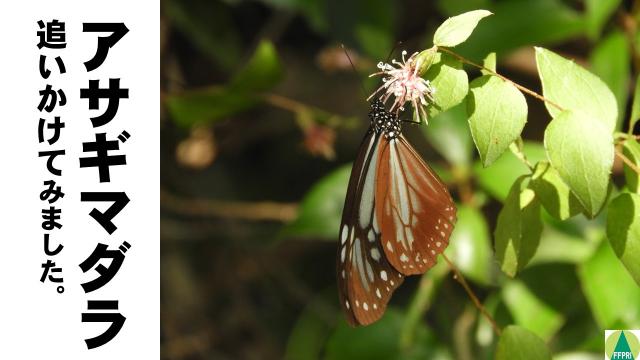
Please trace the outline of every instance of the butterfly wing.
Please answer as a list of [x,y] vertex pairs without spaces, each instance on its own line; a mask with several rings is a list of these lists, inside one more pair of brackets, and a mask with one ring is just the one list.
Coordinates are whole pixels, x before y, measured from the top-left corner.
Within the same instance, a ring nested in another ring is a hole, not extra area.
[[427,165],[403,136],[388,140],[382,136],[380,143],[381,152],[379,161],[376,190],[376,211],[382,235],[382,245],[388,260],[398,271],[405,275],[422,274],[435,265],[437,256],[447,247],[456,217],[456,208],[447,188],[431,168]]
[[382,316],[393,291],[402,283],[403,277],[387,260],[381,247],[380,230],[375,211],[375,187],[381,135],[370,128],[362,143],[352,170],[346,197],[339,237],[340,243],[337,259],[337,274],[340,303],[350,325],[366,325],[374,322]]

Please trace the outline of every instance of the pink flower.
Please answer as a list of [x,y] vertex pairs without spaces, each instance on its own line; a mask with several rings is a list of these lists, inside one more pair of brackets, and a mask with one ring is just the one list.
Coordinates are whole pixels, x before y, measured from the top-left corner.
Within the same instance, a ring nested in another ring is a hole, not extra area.
[[367,100],[382,92],[380,99],[385,103],[393,96],[395,99],[389,111],[397,113],[404,110],[404,105],[410,102],[414,110],[414,120],[418,121],[427,120],[427,106],[434,101],[433,95],[436,90],[428,81],[419,76],[419,70],[421,65],[419,59],[417,62],[417,52],[413,54],[405,60],[407,52],[403,50],[402,55],[402,62],[399,62],[394,59],[391,64],[380,62],[377,67],[381,70],[369,76],[382,75],[383,85],[378,88]]

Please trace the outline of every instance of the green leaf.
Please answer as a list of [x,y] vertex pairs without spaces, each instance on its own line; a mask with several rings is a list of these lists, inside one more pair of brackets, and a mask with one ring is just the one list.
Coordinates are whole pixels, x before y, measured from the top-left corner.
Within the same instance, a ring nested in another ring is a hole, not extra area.
[[538,246],[542,229],[542,223],[540,215],[540,204],[534,192],[527,187],[527,176],[521,176],[513,185],[498,216],[495,232],[495,251],[497,259],[503,272],[513,278],[519,270],[524,268],[534,255]]
[[384,0],[365,0],[345,1],[338,3],[330,3],[320,0],[298,0],[302,1],[312,1],[317,3],[319,7],[323,8],[327,14],[327,34],[326,38],[337,39],[352,47],[362,49],[369,57],[377,59],[385,59],[394,45],[392,35],[394,31],[397,6],[392,2]]
[[640,74],[636,80],[636,81],[634,94],[631,113],[629,124],[629,129],[633,130],[637,121],[640,120]]
[[[530,173],[529,168],[519,160],[516,157],[512,152],[505,152],[502,156],[495,161],[490,167],[484,168],[478,161],[474,166],[473,170],[477,176],[480,186],[496,199],[503,201],[507,196],[512,185],[519,176]],[[530,162],[535,163],[539,161],[546,160],[545,150],[541,144],[534,142],[525,142],[523,151]]]
[[563,353],[558,353],[554,354],[553,359],[556,360],[600,360],[602,355],[601,354],[585,352],[565,352]]
[[327,20],[326,7],[324,1],[314,0],[260,0],[263,2],[283,12],[298,11],[306,18],[308,24],[318,33],[325,33],[328,27]]
[[552,166],[556,169],[564,182],[569,186],[583,206],[588,216],[593,217],[602,209],[607,197],[610,172],[613,164],[614,150],[610,132],[598,121],[583,114],[565,110],[552,120],[545,131],[544,142],[548,157]]
[[611,202],[608,208],[607,221],[607,236],[616,255],[620,259],[635,281],[640,287],[640,195],[629,193],[622,193]]
[[163,3],[163,13],[169,18],[171,25],[184,34],[184,38],[191,42],[202,51],[213,59],[224,69],[233,69],[241,56],[240,37],[233,23],[232,15],[229,7],[221,2],[217,2],[205,0],[185,0],[183,1],[167,1]]
[[[635,139],[629,138],[624,142],[623,147],[623,154],[633,163],[638,167],[640,167],[640,144]],[[640,194],[640,183],[638,179],[638,173],[627,165],[626,163],[623,163],[624,175],[625,175],[626,183],[627,188],[631,191]]]
[[555,44],[560,44],[583,34],[585,21],[583,15],[572,9],[564,0],[511,0],[509,1],[492,1],[492,6],[488,8],[494,13],[490,21],[480,23],[474,31],[472,41],[465,42],[457,47],[457,52],[468,58],[479,61],[483,59],[489,50],[495,52],[500,56],[524,46]]
[[434,103],[428,107],[428,114],[430,118],[459,104],[463,101],[467,94],[469,85],[467,74],[464,70],[461,62],[455,58],[447,54],[437,53],[434,62],[424,75],[423,77],[431,82],[431,84],[436,90],[434,97]]
[[618,114],[616,129],[621,129],[624,112],[627,102],[630,72],[630,55],[626,37],[624,33],[620,31],[613,31],[597,45],[589,57],[593,72],[603,80],[612,91],[616,99]]
[[510,280],[503,286],[502,295],[504,302],[514,319],[516,324],[528,329],[540,337],[544,340],[548,340],[558,331],[565,321],[564,315],[541,300],[530,290],[526,286],[523,282],[515,280]]
[[467,111],[469,115],[469,124],[473,138],[479,153],[483,166],[489,166],[507,149],[512,142],[519,138],[527,119],[527,103],[522,93],[512,84],[492,75],[484,75],[471,82],[469,95],[467,99]]
[[640,324],[640,289],[617,258],[607,242],[603,243],[590,259],[579,267],[579,276],[583,291],[592,311],[594,317],[601,329],[620,328],[637,328]]
[[234,77],[229,86],[233,90],[245,92],[257,92],[267,90],[274,86],[282,78],[283,72],[276,50],[271,42],[267,41],[261,41],[258,45],[254,53],[248,62]]
[[[617,116],[617,104],[614,95],[604,82],[599,78],[573,62],[543,48],[536,47],[536,61],[542,84],[544,97],[557,104],[565,109],[583,113],[601,122],[610,134],[615,129]],[[545,102],[548,111],[555,119],[562,111],[549,103]]]
[[530,186],[535,192],[540,201],[544,207],[551,215],[560,220],[565,220],[582,212],[583,209],[579,201],[562,179],[555,168],[551,167],[548,162],[540,162],[536,165]]
[[616,9],[620,4],[622,0],[585,0],[588,28],[587,28],[589,36],[593,38],[598,38],[603,26]]
[[450,239],[450,244],[446,251],[447,254],[466,277],[481,284],[487,285],[491,283],[491,266],[493,262],[492,257],[488,226],[484,217],[477,209],[462,205],[458,208],[456,225]]
[[511,325],[504,329],[497,345],[495,360],[551,360],[551,354],[543,340],[528,330],[519,326]]
[[404,321],[404,316],[392,308],[388,308],[382,318],[373,324],[365,327],[351,328],[344,321],[339,324],[336,330],[331,336],[326,346],[325,360],[356,359],[384,360],[391,359],[424,359],[433,357],[435,345],[433,339],[423,323],[416,327],[414,346],[400,351],[398,337]]
[[[494,72],[496,72],[496,52],[492,52],[487,55],[483,61],[483,66],[488,69]],[[481,71],[483,75],[489,75],[492,74],[488,71],[483,69]]]
[[470,163],[473,157],[472,148],[472,141],[467,122],[466,112],[462,103],[444,112],[439,114],[430,120],[428,126],[421,127],[425,135],[433,147],[450,163],[456,165],[466,165]]
[[247,94],[235,92],[225,88],[216,87],[206,89],[187,92],[179,95],[174,95],[167,97],[166,104],[172,119],[177,125],[188,128],[198,124],[207,123],[212,123],[242,111],[249,109],[259,103],[257,99]]
[[452,16],[477,9],[487,7],[491,5],[489,0],[438,0],[437,5],[439,12],[443,14],[448,16]]
[[543,229],[539,246],[535,255],[530,262],[530,265],[545,263],[564,263],[581,264],[591,257],[595,250],[597,245],[582,238],[559,231],[549,226]]
[[256,93],[269,89],[277,83],[282,76],[282,71],[274,46],[269,42],[263,41],[258,46],[254,54],[245,67],[237,73],[227,87],[214,87],[201,90],[192,91],[177,95],[168,96],[166,100],[167,107],[171,114],[172,119],[180,126],[189,127],[202,123],[210,123],[230,116],[236,113],[249,109],[260,102]]
[[286,347],[284,358],[286,360],[311,360],[320,358],[323,352],[326,341],[331,333],[336,313],[330,314],[333,316],[328,316],[327,312],[320,313],[317,309],[324,305],[325,301],[323,297],[319,297],[312,300],[306,307],[296,322],[289,336]]
[[349,178],[352,166],[350,164],[341,167],[331,173],[320,180],[310,189],[301,202],[297,219],[282,230],[281,236],[292,237],[306,237],[321,238],[329,240],[337,240],[338,232],[341,221],[341,215],[344,203]]
[[433,42],[435,46],[449,47],[453,47],[467,40],[481,19],[492,14],[492,13],[486,10],[474,10],[449,18],[439,26],[434,35]]

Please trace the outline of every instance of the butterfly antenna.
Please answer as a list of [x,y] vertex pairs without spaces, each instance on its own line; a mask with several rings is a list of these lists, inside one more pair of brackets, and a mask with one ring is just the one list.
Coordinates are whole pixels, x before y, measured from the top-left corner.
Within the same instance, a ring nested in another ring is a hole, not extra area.
[[391,57],[395,51],[396,50],[402,45],[402,41],[398,41],[392,48],[387,57],[385,62],[388,63],[390,61]]
[[365,98],[367,98],[367,94],[365,88],[361,79],[356,69],[354,64],[347,51],[343,43],[341,46],[354,72],[358,77],[360,87]]

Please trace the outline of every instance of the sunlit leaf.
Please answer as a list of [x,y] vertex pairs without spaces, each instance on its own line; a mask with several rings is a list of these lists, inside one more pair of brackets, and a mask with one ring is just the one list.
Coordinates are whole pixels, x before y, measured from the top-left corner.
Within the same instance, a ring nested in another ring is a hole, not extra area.
[[[496,72],[496,61],[497,61],[495,52],[492,52],[487,55],[483,61],[483,66],[487,69]],[[483,69],[481,71],[483,75],[488,75],[492,73],[488,71]]]
[[635,328],[640,325],[640,289],[616,256],[608,243],[603,242],[597,252],[586,262],[579,267],[579,275],[584,294],[588,301],[594,317],[601,329],[608,329],[617,325],[621,328]]
[[579,201],[564,182],[556,170],[547,162],[541,162],[537,164],[533,174],[530,187],[534,190],[540,201],[546,210],[553,216],[561,220],[565,220],[582,212],[583,209]]
[[469,124],[474,141],[480,155],[481,160],[484,166],[489,166],[507,149],[512,142],[519,138],[527,119],[527,103],[522,93],[510,83],[491,75],[484,75],[471,82],[469,95],[467,99],[467,111],[469,115]]
[[481,19],[492,14],[492,13],[486,10],[473,10],[447,19],[437,29],[434,35],[433,41],[434,45],[446,47],[453,47],[465,41],[471,34]]
[[[566,110],[570,110],[576,113],[580,112],[601,122],[608,133],[612,133],[615,127],[618,113],[616,100],[612,92],[602,80],[578,65],[573,61],[568,60],[544,48],[536,47],[536,61],[543,88],[543,95]],[[545,101],[548,112],[555,118],[563,111]]]
[[428,107],[428,114],[430,118],[461,103],[467,94],[469,85],[467,73],[463,70],[462,63],[450,55],[439,53],[435,55],[435,61],[423,77],[431,82],[431,84],[436,90],[434,97],[434,103]]
[[627,100],[630,74],[630,59],[629,48],[626,36],[620,31],[613,31],[603,39],[599,43],[590,55],[590,62],[592,66],[592,71],[604,81],[614,94],[617,102],[618,115],[616,129],[621,129]]
[[622,193],[611,202],[608,208],[607,221],[607,236],[616,255],[620,259],[635,281],[640,287],[640,195],[629,193]]
[[528,330],[518,326],[513,325],[505,328],[498,342],[495,359],[498,360],[551,360],[551,354],[543,340]]
[[502,291],[502,297],[504,302],[514,319],[516,324],[525,328],[531,331],[545,340],[549,340],[559,329],[563,324],[565,320],[562,314],[539,299],[532,291],[528,289],[524,283],[516,280],[511,280],[504,284]]
[[542,229],[542,223],[540,215],[540,203],[533,191],[527,187],[528,181],[527,176],[521,176],[513,185],[498,216],[495,232],[495,249],[496,257],[503,272],[513,278],[517,272],[524,268],[534,255],[538,246]]
[[481,284],[487,284],[491,283],[491,265],[493,264],[489,234],[488,226],[484,217],[478,210],[467,206],[459,206],[457,214],[458,219],[450,240],[450,244],[446,251],[446,253],[466,277]]
[[296,220],[283,229],[282,236],[294,237],[304,237],[321,238],[329,240],[337,240],[338,232],[340,225],[343,206],[346,194],[346,190],[351,170],[351,164],[340,167],[317,182],[304,197],[299,207],[299,214]]
[[535,254],[530,263],[530,265],[544,263],[570,263],[579,264],[590,258],[596,249],[596,244],[588,241],[580,237],[562,232],[551,227],[545,227],[542,232],[540,244]]
[[[623,155],[639,168],[640,168],[640,144],[634,139],[627,139],[623,145]],[[624,172],[626,181],[626,185],[629,190],[640,194],[640,185],[638,173],[630,167],[625,163],[624,166]]]
[[[505,152],[502,156],[495,161],[490,167],[484,168],[479,162],[475,164],[473,169],[475,174],[481,187],[498,200],[503,201],[507,196],[512,185],[519,176],[530,173],[529,168],[519,160],[510,152]],[[545,150],[541,144],[534,142],[525,142],[523,152],[531,163],[535,163],[546,159]]]
[[587,215],[593,217],[601,210],[607,197],[609,180],[614,154],[613,142],[608,130],[598,121],[587,116],[583,113],[578,113],[571,111],[566,111],[559,114],[548,126],[545,132],[544,144],[551,164],[558,172],[563,181],[569,186],[582,205]]

